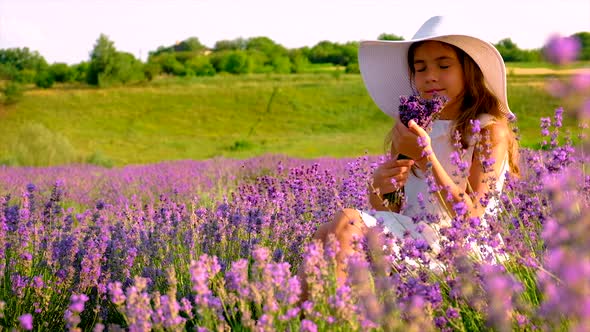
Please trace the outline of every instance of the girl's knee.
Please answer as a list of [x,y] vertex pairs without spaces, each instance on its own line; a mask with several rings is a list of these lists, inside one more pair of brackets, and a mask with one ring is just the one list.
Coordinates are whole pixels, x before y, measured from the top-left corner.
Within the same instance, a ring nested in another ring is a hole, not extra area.
[[344,241],[349,242],[356,236],[362,236],[366,231],[367,227],[362,220],[358,211],[358,210],[346,208],[337,213],[332,221],[321,225],[318,229],[314,237],[315,239],[319,239],[323,242],[327,241],[329,234],[334,234],[337,239],[341,242]]

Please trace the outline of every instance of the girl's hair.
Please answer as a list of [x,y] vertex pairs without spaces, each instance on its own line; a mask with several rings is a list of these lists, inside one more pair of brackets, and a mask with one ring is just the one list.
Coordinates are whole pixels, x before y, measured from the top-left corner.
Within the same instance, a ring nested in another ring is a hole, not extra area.
[[[460,112],[454,126],[451,130],[450,136],[453,137],[452,133],[457,131],[461,136],[461,144],[464,149],[468,147],[471,134],[470,120],[475,119],[481,114],[486,113],[492,115],[498,122],[502,122],[509,128],[508,143],[508,161],[512,175],[520,175],[520,169],[518,163],[518,143],[507,118],[500,110],[499,105],[499,100],[486,85],[483,74],[479,67],[471,57],[462,50],[456,46],[441,42],[445,45],[451,47],[455,52],[463,70],[464,76],[464,85],[463,99]],[[408,50],[408,66],[410,73],[410,80],[413,81],[415,75],[414,60],[415,49],[424,43],[424,41],[413,43]],[[390,133],[386,139],[389,146],[392,138]]]

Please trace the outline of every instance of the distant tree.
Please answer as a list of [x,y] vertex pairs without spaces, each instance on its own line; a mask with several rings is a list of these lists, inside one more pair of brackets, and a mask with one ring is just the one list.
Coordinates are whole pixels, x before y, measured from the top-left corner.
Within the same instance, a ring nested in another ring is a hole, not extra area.
[[250,59],[247,53],[243,51],[228,51],[223,53],[219,59],[218,66],[218,71],[220,71],[235,74],[241,74],[250,73],[252,69],[252,64]]
[[26,47],[24,48],[0,49],[0,64],[2,67],[0,73],[4,78],[24,83],[29,83],[33,82],[38,72],[46,70],[48,66],[46,60],[36,51],[31,51]]
[[347,66],[352,63],[358,63],[358,53],[359,43],[357,42],[349,42],[341,46],[342,52],[342,59],[341,63],[342,65]]
[[248,64],[249,72],[256,73],[269,73],[275,71],[273,66],[271,57],[263,52],[255,49],[251,50],[244,51],[248,58]]
[[0,63],[0,80],[13,80],[14,78],[18,76],[18,70],[13,66],[9,64]]
[[158,47],[156,51],[149,52],[148,61],[150,57],[154,57],[165,53],[186,52],[192,52],[198,54],[202,53],[208,48],[204,45],[203,45],[197,37],[191,37],[187,39],[176,43],[170,46],[162,46]]
[[174,50],[177,51],[184,51],[199,52],[205,50],[206,48],[199,40],[197,37],[191,37],[174,46]]
[[278,55],[276,56],[275,56],[271,59],[271,63],[273,68],[273,72],[278,73],[286,74],[287,73],[291,73],[292,69],[292,64],[288,56],[284,55]]
[[579,59],[582,60],[590,60],[590,32],[579,32],[574,34],[571,36],[577,38],[580,42],[581,49]]
[[524,59],[522,51],[518,47],[510,38],[506,38],[499,41],[498,43],[494,45],[501,55],[505,62],[516,62],[523,61]]
[[261,52],[265,54],[270,57],[278,55],[287,55],[287,49],[281,45],[276,43],[268,37],[255,37],[249,38],[246,42],[246,50],[256,50]]
[[209,58],[206,56],[196,56],[191,59],[185,64],[186,68],[197,76],[212,76],[216,73],[215,69],[211,63]]
[[4,87],[0,87],[0,100],[3,104],[7,105],[16,103],[22,98],[23,91],[22,85],[14,81],[9,81]]
[[236,39],[230,40],[225,40],[217,41],[214,46],[213,49],[214,52],[218,52],[236,50],[245,50],[247,46],[247,40],[241,37]]
[[177,76],[182,76],[186,75],[186,69],[184,65],[177,60],[174,54],[168,53],[164,53],[150,61],[156,62],[160,64],[163,72],[169,74]]
[[116,60],[117,52],[113,42],[109,40],[107,36],[101,33],[95,44],[93,49],[90,54],[90,62],[87,77],[87,82],[92,85],[99,85],[99,75],[104,78],[109,77],[113,71],[113,67]]
[[111,82],[119,83],[127,83],[141,81],[145,79],[143,68],[143,64],[138,60],[130,53],[124,52],[116,52],[115,59],[113,65],[113,69],[108,78],[105,77],[105,79],[110,79]]
[[400,36],[393,34],[391,34],[383,33],[379,35],[377,39],[380,40],[396,41],[400,41],[404,40],[404,38]]
[[73,68],[69,66],[65,63],[55,63],[50,66],[48,70],[56,82],[60,82],[61,83],[73,81],[75,77],[75,73]]
[[38,87],[42,88],[47,89],[52,87],[55,81],[55,79],[51,73],[47,70],[42,71],[38,72],[35,78],[35,85]]
[[0,64],[11,65],[19,71],[28,69],[36,71],[47,68],[47,63],[45,59],[36,51],[31,51],[26,47],[22,48],[2,49],[0,51]]
[[339,64],[342,54],[340,47],[335,43],[328,41],[321,41],[310,49],[309,57],[310,63],[328,63]]
[[79,63],[72,66],[73,74],[74,75],[73,79],[74,81],[82,83],[83,82],[87,82],[87,75],[89,71],[90,66],[89,62],[85,61]]
[[157,62],[152,61],[148,61],[144,66],[143,70],[145,76],[148,81],[152,80],[162,73],[162,66]]
[[309,60],[307,54],[309,50],[308,48],[301,48],[297,49],[293,49],[289,51],[289,57],[292,64],[292,73],[301,73],[305,71],[309,65]]

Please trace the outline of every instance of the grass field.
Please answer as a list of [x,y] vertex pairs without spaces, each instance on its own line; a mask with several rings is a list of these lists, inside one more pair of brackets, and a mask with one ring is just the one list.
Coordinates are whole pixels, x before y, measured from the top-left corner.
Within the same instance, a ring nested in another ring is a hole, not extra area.
[[[86,162],[105,165],[121,165],[183,159],[203,159],[221,156],[236,158],[246,158],[269,153],[308,158],[323,156],[347,157],[365,154],[378,154],[384,152],[383,139],[392,123],[390,119],[377,109],[365,89],[360,76],[336,71],[329,73],[278,75],[219,76],[198,78],[162,78],[153,82],[138,85],[100,89],[78,86],[58,86],[48,90],[28,88],[19,104],[0,107],[0,129],[4,144],[0,145],[0,163],[42,165],[59,163]],[[512,74],[509,79],[508,95],[511,108],[517,115],[523,146],[533,147],[539,145],[539,118],[551,115],[561,102],[544,91],[545,75],[516,75]],[[564,126],[576,129],[575,119],[566,116]]]

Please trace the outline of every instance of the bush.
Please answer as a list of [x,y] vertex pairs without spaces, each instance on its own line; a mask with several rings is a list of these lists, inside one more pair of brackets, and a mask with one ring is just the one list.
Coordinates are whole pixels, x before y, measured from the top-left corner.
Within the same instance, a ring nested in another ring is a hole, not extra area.
[[273,71],[277,73],[291,73],[292,69],[292,65],[290,59],[286,56],[276,56],[271,59],[271,62],[274,70]]
[[346,67],[345,72],[348,73],[353,73],[357,74],[360,73],[359,64],[357,63],[349,63]]
[[219,64],[218,71],[228,72],[234,74],[241,74],[250,73],[252,70],[252,62],[246,52],[242,51],[231,51],[223,54],[219,60]]
[[204,56],[197,56],[187,61],[186,66],[187,70],[191,71],[197,76],[213,76],[216,72],[208,57]]
[[74,70],[69,66],[65,63],[53,63],[49,68],[49,72],[53,77],[54,81],[62,83],[74,81],[75,75]]
[[150,81],[152,80],[161,74],[162,70],[162,66],[158,63],[154,62],[149,62],[145,64],[143,68],[144,74],[147,80]]
[[71,164],[78,161],[78,156],[76,151],[67,138],[58,133],[54,133],[43,125],[38,123],[30,123],[21,128],[17,135],[11,150],[9,153],[13,155],[19,165],[24,166],[45,166]]
[[84,83],[82,82],[87,82],[87,74],[89,70],[89,63],[87,62],[82,62],[78,64],[77,64],[72,67],[73,75],[72,79],[77,82]]
[[13,104],[17,102],[22,97],[23,91],[22,87],[19,83],[12,81],[11,80],[2,90],[2,103],[6,105]]
[[86,162],[89,164],[110,168],[114,166],[114,163],[110,158],[100,151],[95,151],[94,153],[87,158]]
[[55,81],[54,77],[53,76],[50,72],[46,71],[44,71],[37,73],[35,80],[35,85],[38,87],[46,89],[52,87]]
[[177,76],[184,76],[186,73],[186,69],[184,65],[177,60],[174,54],[167,53],[163,54],[154,60],[158,62],[161,66],[163,72]]

